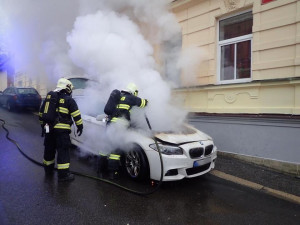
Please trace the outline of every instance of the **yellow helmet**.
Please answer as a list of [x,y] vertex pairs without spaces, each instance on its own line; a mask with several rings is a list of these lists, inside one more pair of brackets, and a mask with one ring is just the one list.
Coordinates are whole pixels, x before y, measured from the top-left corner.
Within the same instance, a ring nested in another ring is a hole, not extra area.
[[135,96],[139,95],[138,94],[138,90],[137,86],[133,83],[129,83],[126,89],[126,91]]
[[68,79],[64,78],[60,78],[58,81],[56,88],[62,90],[64,89],[65,90],[69,93],[72,93],[72,91],[74,87],[72,83]]

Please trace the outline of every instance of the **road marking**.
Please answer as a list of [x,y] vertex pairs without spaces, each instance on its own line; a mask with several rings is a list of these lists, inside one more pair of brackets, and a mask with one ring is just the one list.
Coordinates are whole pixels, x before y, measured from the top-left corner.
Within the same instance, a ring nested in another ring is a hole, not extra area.
[[267,187],[250,181],[237,177],[233,176],[217,170],[213,170],[212,172],[211,170],[211,174],[218,177],[235,183],[257,190],[262,191],[266,193],[282,199],[290,201],[295,203],[300,204],[300,197],[295,195],[294,195],[284,192]]

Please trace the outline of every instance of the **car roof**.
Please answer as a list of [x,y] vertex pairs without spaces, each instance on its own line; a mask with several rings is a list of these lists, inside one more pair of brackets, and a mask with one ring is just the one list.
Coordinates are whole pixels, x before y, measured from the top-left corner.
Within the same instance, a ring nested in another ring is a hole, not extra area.
[[89,80],[88,76],[78,75],[73,75],[71,76],[65,76],[63,77],[67,79],[80,78]]
[[89,76],[76,75],[72,76],[69,76],[63,77],[69,80],[70,79],[85,79],[85,80],[94,82],[98,83],[98,81],[90,78]]
[[14,87],[12,88],[21,89],[34,89],[36,88],[30,87]]

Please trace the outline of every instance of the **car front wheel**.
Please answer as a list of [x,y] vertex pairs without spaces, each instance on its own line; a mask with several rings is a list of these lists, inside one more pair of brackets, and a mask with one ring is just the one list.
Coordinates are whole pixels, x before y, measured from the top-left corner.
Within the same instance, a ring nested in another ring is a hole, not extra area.
[[128,175],[134,180],[145,180],[149,178],[149,165],[145,154],[142,149],[138,146],[136,146],[136,147],[129,151],[125,153],[124,161],[125,165],[125,170]]

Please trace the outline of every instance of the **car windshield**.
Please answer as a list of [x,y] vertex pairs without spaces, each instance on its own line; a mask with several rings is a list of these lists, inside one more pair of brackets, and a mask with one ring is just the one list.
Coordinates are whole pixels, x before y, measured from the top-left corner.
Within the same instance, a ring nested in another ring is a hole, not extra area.
[[69,79],[72,83],[74,87],[74,91],[76,89],[85,89],[87,85],[88,79],[84,78],[69,78]]
[[18,88],[17,91],[18,94],[38,94],[36,90],[33,88]]

